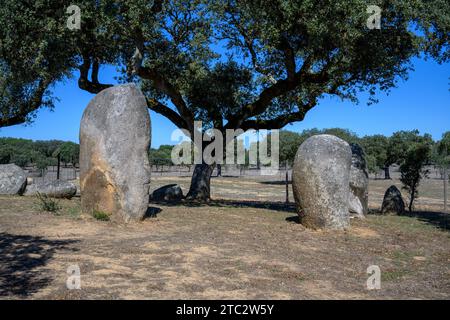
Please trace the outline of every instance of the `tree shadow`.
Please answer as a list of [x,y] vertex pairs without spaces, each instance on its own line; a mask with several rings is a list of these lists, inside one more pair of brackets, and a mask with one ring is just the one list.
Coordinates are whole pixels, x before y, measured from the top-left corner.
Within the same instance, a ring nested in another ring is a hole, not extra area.
[[190,201],[184,200],[176,202],[164,201],[157,201],[159,202],[152,201],[152,204],[158,204],[166,206],[199,207],[219,207],[246,208],[250,208],[267,209],[276,211],[289,212],[296,212],[295,203],[275,202],[260,201],[238,200],[218,199],[216,200],[212,200],[205,202],[194,201]]
[[[286,183],[286,181],[284,180],[282,181],[259,181],[259,183],[269,185],[285,185]],[[292,183],[292,181],[290,180],[288,180],[288,185],[291,185]]]
[[149,206],[144,216],[144,219],[151,218],[156,218],[158,214],[163,210],[157,207],[153,207]]
[[286,218],[285,221],[293,223],[299,224],[301,223],[300,218],[298,215],[294,215],[296,216],[291,216]]
[[414,217],[421,221],[426,222],[435,226],[443,230],[450,231],[450,214],[442,212],[422,211],[418,211],[410,213],[409,212],[405,214],[407,216]]
[[[412,213],[405,211],[404,213],[398,216],[403,216],[415,218],[421,221],[431,224],[436,227],[440,229],[450,231],[450,214],[444,212],[422,211],[413,211]],[[377,215],[382,216],[387,214],[382,214],[380,209],[370,209],[368,215]],[[391,213],[386,215],[392,215]]]
[[49,240],[42,237],[23,235],[15,235],[1,232],[0,235],[0,297],[13,295],[24,296],[28,296],[47,286],[52,280],[50,273],[43,268],[52,257],[57,250],[68,250],[75,251],[79,250],[70,246],[73,244],[79,242],[79,240]]

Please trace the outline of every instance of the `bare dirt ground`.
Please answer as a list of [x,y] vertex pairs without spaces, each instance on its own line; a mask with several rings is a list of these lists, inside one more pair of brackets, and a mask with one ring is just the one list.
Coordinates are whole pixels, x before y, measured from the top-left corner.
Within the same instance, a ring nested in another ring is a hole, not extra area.
[[[79,198],[61,201],[62,209],[57,215],[40,211],[34,198],[0,196],[0,299],[248,299],[441,299],[450,299],[450,215],[442,212],[442,180],[424,180],[414,216],[383,216],[371,214],[364,220],[353,220],[351,229],[344,231],[310,231],[298,224],[293,204],[285,206],[285,187],[278,177],[267,178],[230,178],[212,178],[212,193],[214,201],[207,205],[177,204],[151,204],[153,216],[140,223],[125,226],[96,220],[91,217],[80,215]],[[384,191],[392,184],[400,185],[398,181],[370,180],[370,207],[375,212],[380,207]],[[67,268],[76,263],[81,269],[81,290],[66,289]],[[381,270],[381,289],[368,291],[366,287],[367,269],[371,265],[378,265]],[[185,192],[189,185],[189,178],[154,177],[151,189],[170,183],[179,183]]]

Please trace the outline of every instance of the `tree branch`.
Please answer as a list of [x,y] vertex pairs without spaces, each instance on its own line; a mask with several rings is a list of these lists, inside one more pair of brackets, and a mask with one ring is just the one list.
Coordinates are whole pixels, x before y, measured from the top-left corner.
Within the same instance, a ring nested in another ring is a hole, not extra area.
[[92,74],[91,75],[92,81],[88,80],[89,71],[91,67],[91,59],[88,55],[83,55],[83,63],[79,66],[80,74],[78,81],[78,85],[80,89],[87,91],[91,93],[96,94],[105,89],[114,86],[111,84],[102,84],[98,82],[99,63],[97,59],[94,59],[93,66]]
[[152,80],[157,89],[167,95],[170,99],[177,109],[179,113],[185,120],[188,125],[189,130],[193,129],[193,116],[191,112],[188,108],[181,94],[172,84],[159,74],[157,70],[150,68],[144,67],[140,67],[138,70],[137,75],[144,79]]
[[251,129],[257,130],[268,129],[280,129],[290,123],[304,120],[306,113],[314,107],[317,103],[316,99],[312,99],[314,100],[309,103],[303,106],[299,111],[295,112],[285,115],[279,116],[275,118],[266,120],[260,119],[252,119],[242,122],[240,129],[245,131]]
[[189,127],[184,119],[177,113],[173,110],[168,107],[155,99],[150,98],[146,98],[148,108],[166,117],[167,118],[179,128],[181,129],[185,129],[189,130],[188,127]]

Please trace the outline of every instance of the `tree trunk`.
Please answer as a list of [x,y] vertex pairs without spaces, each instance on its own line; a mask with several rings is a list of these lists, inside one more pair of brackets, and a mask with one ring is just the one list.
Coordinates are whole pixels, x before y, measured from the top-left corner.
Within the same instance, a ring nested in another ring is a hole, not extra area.
[[203,163],[201,164],[196,164],[194,170],[191,181],[190,189],[186,197],[187,200],[208,201],[210,198],[210,181],[212,173],[214,169],[215,165],[210,165]]
[[409,213],[412,213],[413,204],[415,196],[415,188],[412,188],[410,197],[409,208]]
[[221,177],[222,175],[222,166],[221,164],[217,164],[217,177]]
[[385,166],[384,169],[385,176],[385,180],[389,180],[391,179],[390,175],[389,166]]

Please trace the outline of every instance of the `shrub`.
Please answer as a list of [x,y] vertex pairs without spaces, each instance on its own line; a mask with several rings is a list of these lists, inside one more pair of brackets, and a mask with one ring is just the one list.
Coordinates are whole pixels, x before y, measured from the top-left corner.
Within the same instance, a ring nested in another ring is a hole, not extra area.
[[58,201],[55,200],[44,194],[37,192],[36,197],[37,197],[39,206],[42,211],[52,212],[55,213],[61,209],[61,206],[60,206]]
[[93,216],[96,220],[103,221],[109,221],[110,219],[109,215],[106,213],[102,211],[98,210],[94,210],[93,212]]

